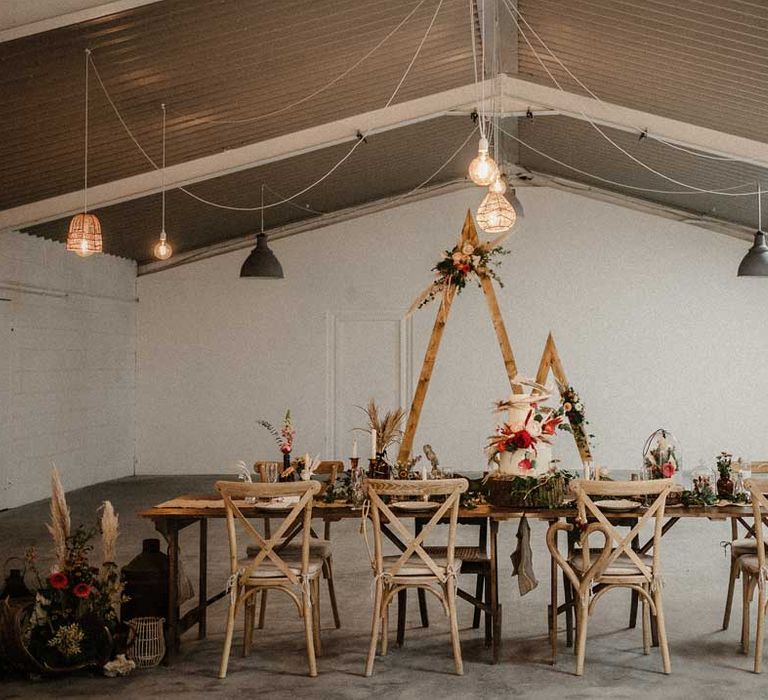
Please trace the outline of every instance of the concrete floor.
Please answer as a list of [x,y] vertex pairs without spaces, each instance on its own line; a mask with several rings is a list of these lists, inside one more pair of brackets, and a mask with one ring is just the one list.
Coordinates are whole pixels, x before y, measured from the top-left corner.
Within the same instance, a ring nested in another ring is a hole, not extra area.
[[[532,522],[535,569],[541,585],[521,599],[508,557],[515,543],[516,523],[502,524],[500,582],[504,616],[502,663],[492,667],[479,631],[472,630],[470,606],[459,602],[465,676],[453,676],[447,623],[437,606],[430,600],[431,628],[416,627],[418,616],[415,600],[411,600],[406,645],[377,660],[373,678],[362,677],[371,615],[371,574],[357,520],[333,525],[335,571],[342,616],[342,629],[334,630],[323,587],[324,655],[318,660],[319,677],[307,678],[301,623],[293,610],[280,600],[270,600],[267,629],[256,635],[254,653],[247,659],[240,657],[239,629],[226,681],[216,679],[226,604],[222,600],[209,611],[209,638],[198,642],[194,630],[183,637],[181,656],[175,666],[135,672],[124,679],[78,676],[54,680],[0,682],[0,698],[107,697],[144,698],[162,696],[191,698],[227,697],[268,692],[270,699],[304,697],[364,698],[374,694],[422,700],[437,692],[442,699],[483,697],[568,698],[691,698],[757,697],[766,680],[751,673],[751,660],[737,653],[740,618],[738,611],[729,631],[720,631],[728,562],[718,543],[729,535],[726,523],[694,520],[680,522],[664,539],[665,600],[673,673],[664,677],[658,652],[643,657],[640,630],[627,630],[628,595],[618,591],[603,598],[590,624],[584,678],[574,677],[573,655],[563,649],[557,666],[550,666],[545,611],[548,599],[548,562],[541,523]],[[133,477],[82,489],[68,495],[74,523],[94,521],[96,507],[106,498],[112,500],[120,516],[119,561],[124,564],[139,551],[142,539],[154,535],[152,524],[135,516],[140,509],[182,493],[211,491],[214,476]],[[47,501],[0,513],[0,562],[31,544],[39,544],[42,554],[48,550]],[[210,591],[222,586],[226,577],[226,537],[222,521],[210,526]],[[197,567],[195,528],[182,536],[182,556],[194,580]],[[473,581],[465,579],[461,584],[469,588]]]

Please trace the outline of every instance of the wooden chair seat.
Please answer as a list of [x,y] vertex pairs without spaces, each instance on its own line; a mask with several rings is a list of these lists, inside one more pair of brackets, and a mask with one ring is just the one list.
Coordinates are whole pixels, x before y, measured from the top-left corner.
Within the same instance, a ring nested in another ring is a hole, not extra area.
[[757,545],[755,538],[741,538],[732,541],[732,548],[733,554],[737,556],[745,554],[755,553]]
[[[433,572],[426,563],[416,558],[411,558],[405,564],[401,566],[394,579],[401,577],[420,576],[434,576]],[[441,558],[430,555],[440,571],[444,574],[447,572],[447,559],[444,557]],[[384,556],[382,559],[384,565],[394,565],[400,558],[400,554]],[[454,559],[454,564],[457,569],[461,563],[458,559]]]
[[[326,559],[331,556],[332,552],[331,542],[328,540],[311,538],[310,541],[310,555],[319,557]],[[282,552],[291,553],[295,551],[300,552],[302,544],[300,539],[295,539],[286,544],[283,537],[276,546],[277,550]],[[248,557],[253,557],[257,555],[260,550],[259,545],[249,545],[246,551]]]
[[[250,573],[247,580],[270,578],[285,578],[285,574],[270,561],[265,561]],[[285,562],[292,573],[298,576],[301,575],[301,551],[295,554],[289,553],[281,553],[281,559]],[[317,576],[322,571],[323,561],[322,557],[310,555],[306,574],[311,577]],[[252,563],[255,557],[249,557],[238,561],[238,567],[245,569]]]
[[[479,547],[475,546],[459,546],[455,547],[454,554],[456,560],[460,560],[461,564],[474,563],[490,563],[490,558],[487,553]],[[431,556],[437,558],[446,558],[447,547],[433,546],[428,546],[423,549]]]
[[[620,554],[601,574],[600,579],[615,576],[631,576],[642,575],[641,571],[635,563],[625,554]],[[577,572],[582,573],[586,571],[599,555],[601,550],[593,549],[589,562],[585,565],[583,553],[579,552],[569,559],[569,563]],[[649,555],[639,555],[640,560],[650,569],[653,570],[653,557]]]

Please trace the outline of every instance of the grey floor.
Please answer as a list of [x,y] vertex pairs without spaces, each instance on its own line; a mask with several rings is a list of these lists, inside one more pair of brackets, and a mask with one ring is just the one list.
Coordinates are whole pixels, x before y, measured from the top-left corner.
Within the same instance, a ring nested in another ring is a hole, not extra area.
[[[603,598],[590,626],[584,678],[573,676],[573,656],[563,649],[557,666],[550,666],[546,624],[548,565],[542,524],[532,522],[535,569],[541,585],[525,597],[519,596],[508,558],[515,543],[516,522],[502,525],[500,582],[504,616],[502,662],[493,667],[479,631],[471,630],[471,610],[462,603],[460,617],[465,676],[453,676],[447,624],[436,604],[430,602],[432,626],[420,629],[415,599],[410,603],[406,645],[377,660],[373,678],[362,677],[371,613],[371,574],[357,520],[334,524],[333,536],[336,580],[342,615],[342,630],[333,629],[327,598],[323,598],[324,655],[319,659],[319,677],[307,678],[301,625],[295,611],[279,600],[270,601],[267,628],[256,636],[254,652],[247,658],[240,657],[239,630],[226,681],[216,679],[226,604],[222,600],[209,611],[209,638],[199,642],[192,630],[183,638],[181,655],[177,665],[136,672],[127,678],[74,677],[52,681],[8,682],[0,685],[0,698],[97,697],[231,697],[269,692],[269,698],[319,697],[362,698],[381,693],[394,698],[472,698],[476,697],[567,698],[698,698],[757,697],[766,680],[751,673],[751,661],[737,652],[740,618],[738,611],[728,631],[720,630],[728,563],[719,543],[729,534],[726,523],[704,520],[681,521],[664,539],[665,603],[673,670],[672,676],[663,676],[658,652],[643,657],[640,630],[627,630],[628,594],[616,591]],[[74,523],[94,521],[96,508],[105,497],[111,499],[120,515],[119,560],[124,564],[139,551],[142,538],[154,535],[152,524],[136,517],[137,510],[182,493],[211,491],[214,476],[132,477],[68,493]],[[0,513],[0,562],[34,543],[47,552],[47,501]],[[225,534],[222,521],[210,526],[210,589],[222,586],[226,577]],[[196,533],[192,530],[182,537],[182,556],[190,574],[197,572]],[[464,578],[462,585],[469,588],[473,581]]]

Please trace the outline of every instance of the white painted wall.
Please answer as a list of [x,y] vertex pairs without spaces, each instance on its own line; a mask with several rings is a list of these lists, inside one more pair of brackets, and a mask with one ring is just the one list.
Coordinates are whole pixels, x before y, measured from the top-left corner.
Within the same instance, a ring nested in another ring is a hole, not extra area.
[[[400,324],[398,316],[431,277],[430,269],[441,251],[455,242],[468,206],[476,207],[483,193],[472,189],[404,206],[280,241],[272,245],[286,272],[284,281],[238,279],[245,250],[139,278],[138,470],[143,473],[214,472],[236,459],[268,458],[277,454],[268,435],[255,424],[260,416],[277,422],[287,406],[292,409],[298,430],[297,451],[348,457],[351,425],[364,422],[352,404],[363,404],[372,393],[390,404],[415,384],[436,306],[421,309],[410,324]],[[512,252],[503,264],[500,303],[522,373],[534,373],[549,329],[554,333],[569,377],[583,396],[597,441],[597,461],[614,468],[638,468],[645,437],[657,427],[667,427],[679,438],[688,467],[724,448],[756,458],[768,456],[762,411],[768,375],[761,357],[768,346],[765,312],[768,282],[735,277],[746,243],[697,228],[558,191],[529,188],[519,193],[527,215],[508,244]],[[494,425],[489,405],[509,392],[500,356],[481,292],[472,286],[457,299],[449,321],[415,445],[431,442],[446,465],[481,466],[483,441]],[[558,451],[567,463],[574,463],[575,451],[563,435]]]
[[[0,508],[11,507],[46,497],[50,494],[49,476],[52,462],[59,467],[66,490],[133,474],[135,443],[135,390],[136,338],[135,263],[105,255],[82,259],[66,251],[62,244],[18,233],[0,234],[0,340]],[[9,283],[26,285],[53,292],[56,296],[10,290]]]

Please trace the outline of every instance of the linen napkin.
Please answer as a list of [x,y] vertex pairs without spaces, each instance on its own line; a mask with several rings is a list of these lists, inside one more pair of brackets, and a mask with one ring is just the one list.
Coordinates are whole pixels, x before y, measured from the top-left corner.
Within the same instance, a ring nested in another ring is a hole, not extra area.
[[535,576],[533,565],[532,550],[530,544],[530,528],[527,519],[524,515],[520,521],[517,533],[517,547],[511,555],[511,559],[513,566],[513,571],[512,576],[517,576],[520,595],[523,596],[538,586],[538,582]]

